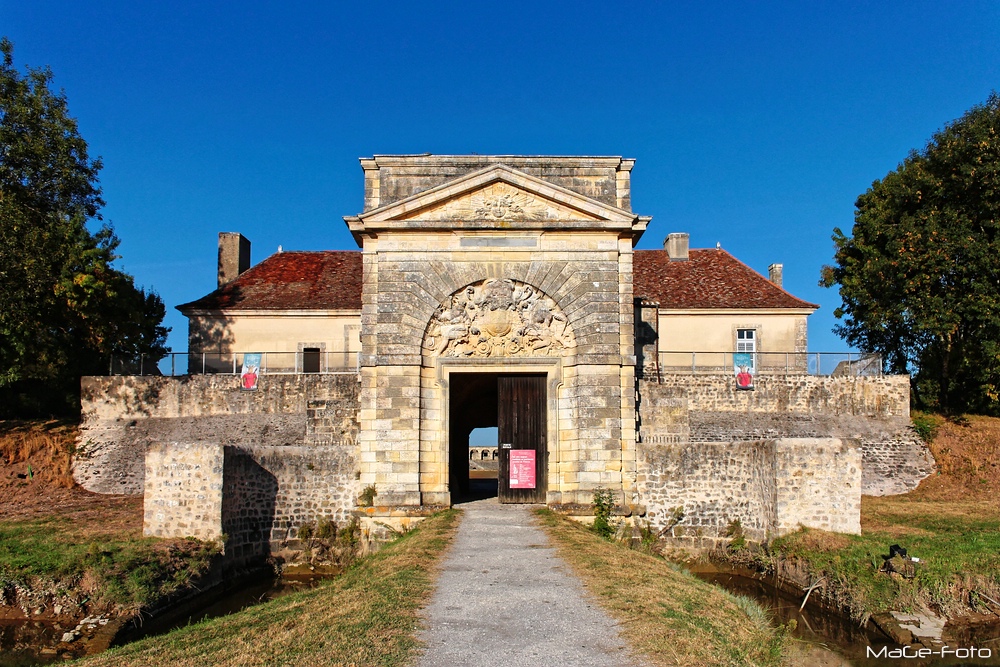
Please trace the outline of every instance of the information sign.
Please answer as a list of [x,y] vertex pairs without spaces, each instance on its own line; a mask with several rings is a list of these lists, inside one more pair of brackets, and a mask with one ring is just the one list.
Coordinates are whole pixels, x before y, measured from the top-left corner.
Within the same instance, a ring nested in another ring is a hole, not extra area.
[[509,489],[532,489],[536,488],[535,467],[535,450],[525,449],[519,450],[510,450],[509,457]]

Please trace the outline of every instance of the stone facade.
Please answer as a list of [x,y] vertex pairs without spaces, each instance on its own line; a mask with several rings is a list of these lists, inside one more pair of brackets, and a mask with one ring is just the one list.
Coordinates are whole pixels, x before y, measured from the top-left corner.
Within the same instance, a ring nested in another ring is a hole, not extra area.
[[[909,386],[905,377],[806,376],[806,317],[816,307],[790,295],[720,249],[688,249],[686,234],[673,234],[667,251],[633,251],[650,220],[631,211],[631,160],[603,157],[443,156],[378,156],[365,160],[364,212],[344,219],[362,251],[282,252],[249,269],[238,256],[215,292],[180,308],[190,317],[192,350],[217,354],[219,372],[234,372],[245,343],[286,355],[285,375],[262,373],[257,391],[242,391],[236,375],[195,375],[178,378],[84,378],[82,435],[74,475],[86,488],[105,493],[145,493],[147,534],[217,538],[225,534],[227,554],[239,561],[260,558],[319,517],[342,523],[357,515],[370,533],[408,526],[468,490],[468,434],[475,428],[520,423],[537,457],[535,488],[522,496],[500,494],[505,502],[539,501],[587,515],[596,488],[610,489],[628,510],[665,529],[683,507],[679,531],[715,539],[736,521],[751,537],[764,538],[805,526],[858,533],[861,492],[905,491],[930,471],[934,463],[908,427]],[[670,372],[669,346],[711,344],[723,369],[745,327],[752,330],[761,360],[754,391],[737,391],[733,373],[714,373],[710,361],[687,373]],[[305,375],[305,353],[327,355],[337,343],[359,355],[355,369],[332,375],[330,362]],[[497,466],[503,471],[512,442],[501,437]]]
[[366,173],[366,212],[345,219],[365,253],[361,321],[361,484],[374,485],[390,505],[422,506],[451,504],[448,377],[455,372],[529,372],[546,374],[550,388],[546,496],[549,503],[582,502],[600,485],[632,489],[635,476],[634,385],[634,329],[631,284],[631,248],[649,220],[628,211],[630,160],[599,158],[552,158],[531,160],[432,158],[363,160]]

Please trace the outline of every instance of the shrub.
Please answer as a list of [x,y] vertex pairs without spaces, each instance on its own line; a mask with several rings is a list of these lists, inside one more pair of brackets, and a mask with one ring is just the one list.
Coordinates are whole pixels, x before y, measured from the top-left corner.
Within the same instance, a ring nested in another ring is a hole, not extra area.
[[323,517],[318,520],[315,536],[320,539],[331,539],[336,537],[337,529],[336,524],[327,517]]
[[911,416],[911,422],[914,429],[921,438],[927,443],[932,443],[941,426],[942,422],[941,418],[936,415],[924,412],[920,412],[914,411]]
[[362,492],[359,497],[359,505],[365,507],[371,507],[374,503],[374,498],[378,494],[374,485],[368,485]]
[[602,537],[609,540],[613,538],[617,528],[611,523],[610,519],[614,509],[615,503],[614,495],[611,490],[599,487],[594,492],[593,500],[592,504],[595,518],[592,527],[595,532]]
[[739,519],[735,519],[730,521],[724,534],[727,537],[731,538],[728,548],[732,551],[739,551],[746,547],[746,539],[745,534]]

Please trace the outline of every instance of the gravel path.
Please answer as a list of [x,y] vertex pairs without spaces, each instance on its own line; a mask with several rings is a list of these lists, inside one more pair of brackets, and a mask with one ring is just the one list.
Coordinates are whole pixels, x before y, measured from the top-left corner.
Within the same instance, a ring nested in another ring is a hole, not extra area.
[[499,504],[495,498],[460,505],[464,512],[455,540],[444,560],[434,596],[424,613],[427,629],[420,636],[427,646],[419,667],[494,665],[536,667],[555,665],[592,666],[638,666],[618,634],[618,625],[587,597],[582,585],[556,554],[546,535],[532,523],[527,506]]

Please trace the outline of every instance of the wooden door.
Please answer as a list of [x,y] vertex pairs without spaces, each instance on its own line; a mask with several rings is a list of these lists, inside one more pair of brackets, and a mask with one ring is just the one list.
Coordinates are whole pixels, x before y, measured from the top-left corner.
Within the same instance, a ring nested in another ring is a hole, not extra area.
[[500,375],[498,379],[498,443],[499,459],[498,498],[501,503],[544,503],[546,498],[547,455],[546,434],[546,403],[545,376],[527,375]]

